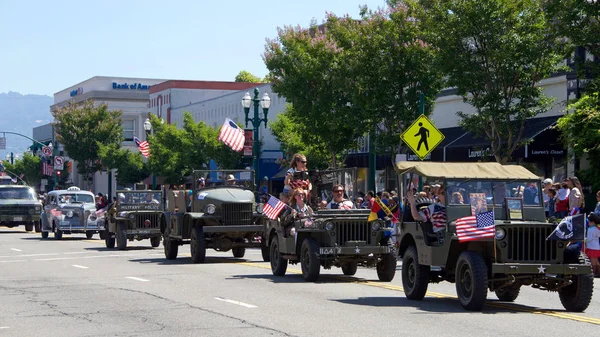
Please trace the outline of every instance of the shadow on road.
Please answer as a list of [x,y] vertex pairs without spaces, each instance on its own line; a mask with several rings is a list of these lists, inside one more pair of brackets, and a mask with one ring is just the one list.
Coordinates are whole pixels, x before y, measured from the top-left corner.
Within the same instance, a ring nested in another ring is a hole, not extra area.
[[241,275],[233,275],[227,279],[261,279],[268,280],[274,283],[309,283],[326,284],[345,283],[352,282],[352,278],[347,278],[343,276],[337,277],[332,277],[329,275],[323,275],[315,282],[308,282],[304,280],[301,274],[293,273],[289,273],[284,276],[275,276],[271,274],[263,274]]
[[[189,257],[183,256],[173,260],[168,260],[164,257],[150,258],[144,258],[134,259],[128,260],[131,262],[137,262],[143,264],[150,263],[160,265],[172,265],[187,264],[194,265]],[[228,263],[233,264],[241,262],[250,262],[244,259],[238,258],[232,258],[210,257],[206,257],[205,262],[197,265],[201,266],[203,264],[209,264]]]
[[0,235],[5,234],[27,234],[32,235],[37,233],[34,232],[28,232],[21,230],[12,230],[8,229],[10,230],[0,230]]
[[87,241],[90,240],[85,237],[86,236],[80,237],[64,237],[63,235],[63,239],[57,240],[51,235],[47,238],[42,238],[40,234],[36,232],[36,236],[20,238],[22,240],[42,241],[63,242],[83,241]]
[[[107,248],[104,246],[100,246],[98,247],[85,247],[84,250],[101,251],[119,252],[136,251],[150,251],[156,249],[151,247],[138,246],[128,247],[124,250],[120,250],[117,248]],[[104,244],[104,241],[102,241],[102,244]]]

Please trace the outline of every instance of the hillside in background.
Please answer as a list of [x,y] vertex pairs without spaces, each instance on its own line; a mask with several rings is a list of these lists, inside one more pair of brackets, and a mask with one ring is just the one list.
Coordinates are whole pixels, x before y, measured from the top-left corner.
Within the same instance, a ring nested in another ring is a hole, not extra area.
[[[18,132],[32,138],[32,128],[51,122],[53,118],[50,112],[50,107],[53,103],[53,98],[45,95],[25,95],[15,92],[9,92],[7,93],[0,93],[0,131]],[[6,154],[11,152],[18,153],[24,152],[33,143],[29,140],[21,136],[6,134],[7,150],[0,150],[0,160],[6,159]]]

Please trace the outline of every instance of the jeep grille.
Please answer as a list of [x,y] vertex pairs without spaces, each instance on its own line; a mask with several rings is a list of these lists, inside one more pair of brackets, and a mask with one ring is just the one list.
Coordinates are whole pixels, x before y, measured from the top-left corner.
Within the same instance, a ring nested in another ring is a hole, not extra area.
[[553,230],[550,226],[506,226],[506,235],[507,249],[506,262],[542,262],[555,261],[557,258],[557,241],[553,240],[546,240]]
[[338,245],[343,246],[349,241],[362,241],[369,245],[371,242],[370,228],[369,223],[364,220],[344,220],[342,221],[336,221],[337,243]]
[[[135,229],[155,229],[159,228],[159,214],[153,213],[136,213],[135,216]],[[145,225],[145,220],[150,220],[150,225]]]
[[253,219],[253,214],[252,203],[224,203],[221,205],[222,213],[222,220],[224,225],[252,225]]

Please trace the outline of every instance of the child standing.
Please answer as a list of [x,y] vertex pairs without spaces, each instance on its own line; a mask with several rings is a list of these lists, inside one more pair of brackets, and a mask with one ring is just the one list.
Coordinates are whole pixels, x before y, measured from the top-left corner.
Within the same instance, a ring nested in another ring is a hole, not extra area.
[[586,255],[590,258],[593,270],[595,277],[600,277],[600,263],[598,259],[600,258],[600,230],[597,225],[600,225],[600,216],[593,213],[588,217],[589,222],[589,226],[587,232],[585,243],[586,244],[585,251]]

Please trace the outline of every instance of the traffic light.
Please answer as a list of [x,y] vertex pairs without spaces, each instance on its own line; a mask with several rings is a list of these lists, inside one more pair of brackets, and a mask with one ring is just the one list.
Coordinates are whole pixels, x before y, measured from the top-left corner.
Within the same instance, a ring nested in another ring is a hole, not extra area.
[[62,171],[58,170],[56,171],[56,175],[60,178]]

